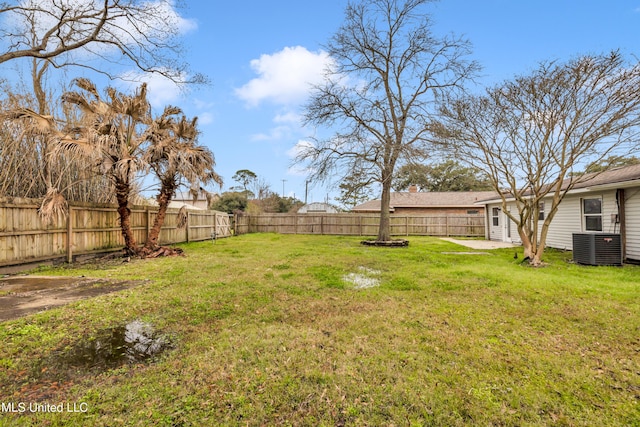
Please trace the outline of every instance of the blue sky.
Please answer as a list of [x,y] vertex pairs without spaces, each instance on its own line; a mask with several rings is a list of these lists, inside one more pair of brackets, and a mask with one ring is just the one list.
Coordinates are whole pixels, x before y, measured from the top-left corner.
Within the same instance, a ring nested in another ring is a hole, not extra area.
[[[236,184],[231,178],[237,169],[250,169],[270,183],[273,190],[282,193],[284,179],[284,193],[304,199],[306,178],[290,168],[292,147],[313,133],[313,129],[303,129],[296,119],[301,113],[300,106],[306,98],[304,79],[313,81],[320,65],[321,49],[342,22],[346,0],[278,0],[270,2],[248,0],[241,2],[191,2],[182,15],[198,24],[197,28],[186,35],[185,41],[190,51],[188,58],[192,68],[211,76],[213,87],[198,90],[179,103],[189,114],[201,117],[201,142],[210,146],[216,155],[218,172],[225,177],[225,189]],[[496,0],[441,0],[430,7],[436,34],[453,33],[466,36],[474,46],[473,56],[483,67],[480,85],[489,85],[532,70],[541,60],[554,59],[564,60],[584,53],[600,53],[619,48],[627,55],[640,54],[640,1]],[[309,194],[309,201],[319,201],[337,194],[335,190],[315,184]]]
[[[238,169],[250,169],[271,185],[273,191],[291,196],[305,200],[305,176],[291,167],[291,156],[295,146],[313,134],[313,129],[304,129],[300,123],[301,106],[306,99],[308,83],[316,80],[327,56],[320,49],[341,24],[347,0],[256,0],[232,1],[186,0],[186,8],[178,10],[184,19],[186,59],[193,70],[208,75],[212,82],[211,86],[198,88],[185,94],[166,82],[153,78],[149,80],[149,95],[158,112],[167,104],[180,106],[189,117],[198,116],[201,130],[200,142],[210,147],[216,156],[217,170],[225,179],[224,191],[236,184],[231,177]],[[626,56],[640,55],[640,0],[528,0],[441,0],[428,7],[434,21],[434,32],[439,35],[451,33],[467,37],[474,46],[472,57],[484,67],[479,85],[489,85],[530,71],[542,60],[554,59],[565,60],[585,53],[600,53],[619,48]],[[331,200],[339,193],[328,186],[311,185],[307,201]]]

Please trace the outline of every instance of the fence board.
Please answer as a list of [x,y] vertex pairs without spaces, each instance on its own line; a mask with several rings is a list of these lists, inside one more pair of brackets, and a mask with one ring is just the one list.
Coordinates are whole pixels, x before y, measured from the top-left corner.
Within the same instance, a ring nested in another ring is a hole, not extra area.
[[[235,219],[235,230],[237,234],[257,233],[306,234],[373,236],[377,235],[379,224],[379,215],[373,214],[310,214],[276,214],[238,215]],[[445,237],[484,237],[485,233],[484,215],[455,215],[390,215],[391,235],[396,236],[423,235]]]
[[[33,203],[1,203],[0,204],[0,266],[8,266],[34,261],[40,261],[67,256],[71,260],[72,256],[122,248],[124,243],[119,225],[119,217],[116,206],[82,204],[82,206],[70,206],[70,223],[63,217],[56,218],[50,226],[43,225],[37,213],[38,206]],[[159,240],[159,244],[167,244],[210,239],[215,229],[217,238],[232,236],[231,223],[227,213],[212,211],[189,211],[186,228],[177,228],[178,210],[168,210]],[[146,239],[156,214],[156,209],[152,207],[137,207],[131,210],[131,222],[135,237],[139,243],[143,243]]]

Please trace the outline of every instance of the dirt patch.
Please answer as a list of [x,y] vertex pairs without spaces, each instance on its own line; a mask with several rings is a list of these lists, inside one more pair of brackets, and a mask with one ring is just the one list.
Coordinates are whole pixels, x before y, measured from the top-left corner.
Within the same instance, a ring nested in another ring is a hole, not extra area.
[[21,317],[33,313],[64,305],[77,300],[85,299],[138,286],[148,281],[121,281],[81,277],[35,276],[27,276],[23,275],[0,278],[0,322]]
[[406,247],[409,245],[409,241],[404,239],[399,239],[395,240],[384,241],[374,240],[367,240],[361,241],[361,244],[366,246],[389,247]]

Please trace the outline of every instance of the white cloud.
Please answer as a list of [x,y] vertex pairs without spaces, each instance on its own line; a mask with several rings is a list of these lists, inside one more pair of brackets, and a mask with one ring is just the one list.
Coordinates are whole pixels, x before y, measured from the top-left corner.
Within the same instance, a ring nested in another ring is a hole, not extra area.
[[270,129],[268,133],[261,133],[252,135],[251,138],[252,141],[269,141],[280,140],[287,137],[291,135],[291,129],[287,126],[277,126]]
[[295,112],[290,110],[286,110],[276,114],[272,121],[276,125],[266,132],[252,135],[251,139],[254,141],[274,141],[286,139],[290,139],[293,135],[299,131],[301,127],[301,116]]
[[281,113],[276,115],[273,120],[276,123],[287,123],[291,124],[300,125],[301,121],[301,116],[298,114],[294,112],[284,112],[286,113]]
[[254,107],[263,101],[270,101],[277,104],[284,105],[298,104],[306,99],[311,85],[321,82],[326,69],[333,62],[325,51],[311,52],[300,46],[295,47],[287,47],[282,50],[271,55],[265,54],[258,59],[252,60],[250,64],[258,76],[236,90],[236,95],[250,106]]
[[[181,98],[184,93],[176,83],[165,77],[159,74],[145,73],[134,71],[130,71],[120,76],[124,81],[120,84],[125,86],[127,91],[132,92],[144,82],[147,82],[147,94],[148,100],[154,109],[163,109],[168,105],[175,105]],[[186,75],[181,77],[186,81]]]
[[[306,140],[300,140],[286,152],[287,156],[294,162],[300,154],[304,153],[307,149],[315,147],[315,145],[313,142]],[[296,163],[289,167],[287,171],[287,175],[301,177],[307,177],[311,175],[314,171],[314,169],[307,167],[301,163]]]
[[311,141],[305,140],[299,140],[296,144],[287,151],[287,156],[293,159],[294,159],[300,154],[301,154],[309,148],[313,148],[315,146]]
[[208,112],[203,112],[198,114],[198,123],[202,125],[206,125],[210,124],[214,122],[214,116],[212,113]]

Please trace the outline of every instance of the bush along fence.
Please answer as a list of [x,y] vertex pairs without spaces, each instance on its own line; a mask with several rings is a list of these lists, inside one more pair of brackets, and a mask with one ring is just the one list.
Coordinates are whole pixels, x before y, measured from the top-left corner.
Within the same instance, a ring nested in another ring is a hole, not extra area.
[[[37,212],[39,206],[36,201],[25,199],[15,199],[10,202],[0,202],[0,267],[59,259],[72,262],[75,256],[88,255],[122,249],[124,245],[116,206],[111,205],[83,204],[69,206],[67,217],[60,216],[50,226],[44,226]],[[231,224],[228,214],[221,212],[188,210],[186,227],[181,228],[177,226],[178,210],[169,209],[159,239],[160,244],[168,244],[226,237],[231,235]],[[131,222],[136,240],[140,243],[144,243],[155,218],[157,209],[153,207],[138,206],[132,208]]]
[[[375,236],[378,231],[380,217],[376,214],[279,214],[235,215],[235,234],[269,232],[287,234],[351,235],[358,236]],[[423,235],[445,237],[485,237],[485,220],[483,215],[452,215],[391,215],[391,235],[399,236]]]

